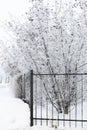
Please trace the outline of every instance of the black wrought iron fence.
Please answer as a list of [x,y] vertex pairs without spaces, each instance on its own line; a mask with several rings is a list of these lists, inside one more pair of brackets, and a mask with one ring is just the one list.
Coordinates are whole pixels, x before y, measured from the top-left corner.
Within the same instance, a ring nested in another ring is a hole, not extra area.
[[87,109],[86,111],[87,105],[87,73],[77,73],[51,74],[37,74],[33,73],[33,70],[31,70],[30,87],[30,126],[36,125],[38,124],[43,125],[43,124],[55,126],[69,126],[69,127],[73,126],[78,127],[78,126],[82,127],[86,126],[87,128]]

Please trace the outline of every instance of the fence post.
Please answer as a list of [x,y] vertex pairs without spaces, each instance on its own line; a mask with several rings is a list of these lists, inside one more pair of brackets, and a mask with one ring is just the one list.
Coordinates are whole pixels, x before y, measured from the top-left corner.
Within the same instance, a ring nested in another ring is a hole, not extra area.
[[31,70],[30,75],[30,126],[33,126],[33,70]]
[[25,100],[25,73],[22,77],[22,89],[21,87],[22,95],[21,94],[23,100],[24,98]]

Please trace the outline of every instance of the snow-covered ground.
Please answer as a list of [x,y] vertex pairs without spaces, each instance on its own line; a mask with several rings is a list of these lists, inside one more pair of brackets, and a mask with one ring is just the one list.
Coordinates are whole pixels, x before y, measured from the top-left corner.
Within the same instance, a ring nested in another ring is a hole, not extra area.
[[8,84],[3,84],[1,85],[0,86],[0,130],[29,130],[29,109],[28,105],[21,100],[17,98],[15,98],[11,88],[13,87]]
[[[28,105],[19,99],[13,97],[9,97],[6,95],[5,94],[5,98],[4,95],[2,97],[0,97],[0,130],[57,130],[55,129],[60,130],[74,130],[73,128],[69,128],[65,127],[65,128],[62,127],[56,128],[55,125],[53,129],[51,126],[48,127],[44,125],[45,126],[38,126],[30,127],[29,124],[30,123],[29,118],[30,118],[29,113],[29,109]],[[87,128],[83,129],[83,130],[87,130]],[[82,130],[82,129],[79,128],[78,130]],[[7,94],[10,95],[10,94],[11,93]],[[2,93],[4,94],[4,92]]]
[[63,128],[64,127],[55,128],[43,126],[36,126],[38,127],[35,126],[31,128],[28,129],[31,130],[87,130],[87,128],[78,128],[80,129],[74,128],[65,128],[67,127]]
[[[64,123],[66,124],[64,128],[63,126],[63,122],[61,123],[60,123],[59,127],[57,126],[55,122],[54,122],[53,126],[50,121],[48,128],[46,125],[46,120],[44,124],[44,121],[42,126],[38,126],[41,124],[39,122],[38,125],[31,127],[30,126],[30,112],[28,104],[25,103],[20,99],[14,97],[12,92],[11,90],[11,86],[3,86],[3,84],[1,88],[0,86],[0,130],[57,130],[55,129],[60,130],[74,130],[74,129],[78,130],[82,130],[81,125],[80,123],[79,125],[80,127],[79,128],[75,128],[75,123],[70,129],[69,127],[69,123]],[[79,117],[78,117],[80,120],[81,116],[81,112],[79,108],[81,107],[79,105],[78,107],[78,113]],[[46,110],[43,106],[43,116],[45,115],[46,111],[44,110]],[[40,116],[40,107],[38,107],[38,113]],[[51,113],[51,107],[49,107],[49,113]],[[85,111],[87,107],[87,105],[84,106]],[[87,127],[86,127],[84,128],[83,129],[83,130],[87,130]],[[85,115],[86,118],[87,114],[87,113],[83,115]],[[54,113],[56,116],[55,112],[54,110]],[[71,111],[74,112],[75,114],[75,111]],[[74,115],[73,113],[72,115]],[[60,116],[61,118],[61,115]]]
[[0,130],[28,130],[29,126],[29,108],[27,104],[23,103],[24,102],[19,99],[13,98],[3,98],[5,99],[0,99]]

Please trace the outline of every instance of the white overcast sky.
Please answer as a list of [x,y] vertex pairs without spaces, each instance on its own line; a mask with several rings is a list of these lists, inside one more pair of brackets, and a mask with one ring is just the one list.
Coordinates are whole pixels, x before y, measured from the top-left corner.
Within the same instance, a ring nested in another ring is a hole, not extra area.
[[0,0],[0,19],[1,21],[7,18],[9,13],[16,16],[20,16],[22,14],[26,11],[28,7],[26,6],[28,5],[27,2],[29,1],[25,0]]
[[0,0],[0,40],[3,40],[1,39],[5,40],[6,36],[7,37],[9,36],[5,34],[7,33],[5,30],[3,25],[5,21],[9,19],[10,18],[10,14],[11,15],[16,18],[16,17],[20,19],[22,22],[23,20],[21,16],[23,16],[28,9],[29,8],[29,4],[28,0]]

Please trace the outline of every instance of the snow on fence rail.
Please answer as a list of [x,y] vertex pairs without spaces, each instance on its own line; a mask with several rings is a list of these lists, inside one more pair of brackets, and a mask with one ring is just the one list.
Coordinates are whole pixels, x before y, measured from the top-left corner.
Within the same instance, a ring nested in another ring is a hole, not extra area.
[[71,126],[80,127],[87,127],[87,109],[86,111],[87,105],[86,99],[87,95],[87,73],[75,73],[57,74],[35,74],[34,75],[33,70],[31,70],[30,90],[30,124],[31,126],[39,124],[42,125],[45,123],[47,125],[51,125],[62,126],[66,127],[65,126],[73,127]]

